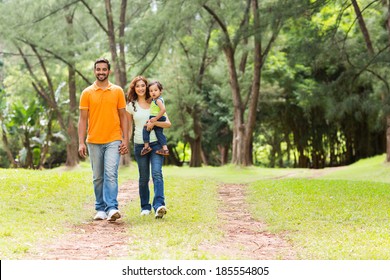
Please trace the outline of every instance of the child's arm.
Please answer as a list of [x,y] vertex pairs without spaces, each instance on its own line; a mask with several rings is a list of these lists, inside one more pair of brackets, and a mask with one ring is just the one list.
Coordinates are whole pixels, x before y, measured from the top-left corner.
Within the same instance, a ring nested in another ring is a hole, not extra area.
[[166,110],[165,106],[161,99],[157,99],[156,102],[157,105],[159,106],[160,110],[159,114],[156,116],[150,119],[151,122],[155,122],[165,114]]

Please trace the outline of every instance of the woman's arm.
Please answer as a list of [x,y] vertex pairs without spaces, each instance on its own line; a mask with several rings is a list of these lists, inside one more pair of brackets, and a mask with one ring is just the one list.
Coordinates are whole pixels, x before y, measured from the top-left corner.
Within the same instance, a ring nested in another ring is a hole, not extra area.
[[171,127],[171,123],[168,117],[168,114],[166,117],[166,121],[164,122],[160,122],[162,121],[151,123],[153,122],[148,122],[147,125],[147,129],[148,131],[152,130],[154,126],[157,126],[163,128],[169,128]]
[[132,140],[133,128],[133,115],[128,112],[126,112],[128,123],[128,128],[129,142],[133,141]]

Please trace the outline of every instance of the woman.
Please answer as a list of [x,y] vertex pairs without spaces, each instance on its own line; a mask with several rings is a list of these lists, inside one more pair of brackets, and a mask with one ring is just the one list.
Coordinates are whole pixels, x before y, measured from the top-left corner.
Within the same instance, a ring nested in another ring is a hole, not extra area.
[[[167,116],[165,122],[148,123],[150,112],[150,107],[151,99],[148,90],[148,84],[146,79],[141,76],[137,76],[131,81],[127,95],[127,106],[130,140],[134,125],[134,148],[135,160],[137,161],[139,173],[139,191],[141,206],[141,215],[150,215],[152,207],[155,212],[155,218],[161,218],[168,212],[165,206],[164,189],[164,182],[162,172],[162,168],[164,156],[155,153],[163,147],[158,142],[154,131],[151,131],[150,138],[150,146],[153,151],[145,155],[141,156],[141,152],[144,146],[142,134],[143,127],[147,124],[147,129],[152,130],[154,126],[165,128],[169,128],[171,124]],[[150,203],[150,193],[148,184],[150,176],[150,167],[154,186],[154,196],[152,206]]]

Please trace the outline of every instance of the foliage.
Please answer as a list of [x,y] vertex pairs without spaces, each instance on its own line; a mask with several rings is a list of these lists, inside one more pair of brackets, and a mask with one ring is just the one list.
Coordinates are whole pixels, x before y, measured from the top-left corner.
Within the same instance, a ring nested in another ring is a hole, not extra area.
[[[69,69],[76,71],[76,101],[83,89],[93,81],[92,62],[99,56],[110,56],[110,35],[120,39],[118,45],[124,41],[127,81],[140,74],[152,79],[158,79],[164,84],[168,111],[173,127],[166,131],[172,150],[180,143],[189,144],[192,157],[201,157],[204,164],[217,165],[226,164],[232,157],[234,126],[237,118],[248,118],[255,59],[250,55],[255,38],[261,38],[262,60],[260,94],[250,149],[254,164],[265,166],[319,168],[349,164],[360,159],[383,153],[386,148],[385,137],[386,117],[390,112],[390,103],[388,30],[386,26],[388,5],[386,1],[358,1],[372,42],[374,53],[370,54],[350,1],[259,1],[260,24],[256,28],[253,14],[243,21],[247,1],[229,1],[138,0],[127,3],[124,34],[108,34],[105,3],[93,1],[53,0],[14,0],[0,2],[1,15],[0,32],[2,39],[0,46],[0,83],[7,94],[7,104],[29,104],[32,100],[50,114],[50,122],[45,114],[38,114],[39,118],[31,131],[40,131],[38,136],[32,132],[30,142],[47,140],[48,150],[45,160],[59,165],[67,160],[67,145],[76,145],[68,134],[69,127],[76,125],[78,114],[70,94]],[[234,56],[242,102],[239,117],[234,112],[230,74],[225,60],[226,34],[230,36],[234,46]],[[7,128],[2,132],[8,139],[9,147],[3,143],[1,154],[11,153],[14,160],[23,149],[28,150],[19,136]],[[226,33],[219,28],[218,23],[205,9],[205,5],[214,10],[226,27]],[[120,5],[119,1],[110,1],[113,9],[115,27],[119,24]],[[2,124],[10,123],[13,112],[2,105]],[[55,134],[66,138],[62,143]],[[193,166],[201,166],[198,158]],[[181,164],[177,159],[171,163]]]

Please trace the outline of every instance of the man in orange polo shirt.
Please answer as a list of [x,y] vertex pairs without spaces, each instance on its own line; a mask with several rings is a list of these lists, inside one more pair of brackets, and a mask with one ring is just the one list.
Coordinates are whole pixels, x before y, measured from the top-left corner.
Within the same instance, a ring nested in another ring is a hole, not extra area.
[[95,208],[97,212],[94,218],[96,220],[102,220],[115,221],[121,217],[118,207],[117,194],[118,196],[118,171],[120,155],[128,153],[128,127],[126,113],[126,105],[125,96],[122,88],[109,82],[108,78],[110,73],[110,62],[106,59],[102,58],[95,61],[94,66],[94,73],[96,77],[96,81],[82,92],[79,105],[80,113],[78,126],[79,144],[79,152],[80,156],[85,158],[87,155],[87,148],[90,159],[93,173],[93,182],[96,201]]

